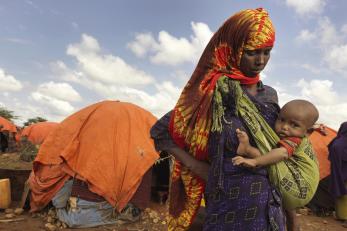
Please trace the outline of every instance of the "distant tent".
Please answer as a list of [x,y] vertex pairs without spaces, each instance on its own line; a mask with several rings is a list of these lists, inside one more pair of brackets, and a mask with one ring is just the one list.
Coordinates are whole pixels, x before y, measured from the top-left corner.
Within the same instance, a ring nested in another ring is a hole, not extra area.
[[38,145],[42,144],[45,139],[49,134],[51,132],[57,127],[58,123],[54,122],[39,122],[30,125],[24,128],[21,133],[21,137],[27,137],[30,142],[36,145]]
[[15,133],[17,132],[17,129],[15,125],[10,121],[0,116],[0,131],[7,131]]
[[154,147],[154,143],[149,134],[150,129],[157,120],[151,113],[133,104],[116,101],[104,101],[92,105],[77,112],[62,121],[53,132],[49,134],[41,146],[38,154],[33,164],[33,170],[29,179],[31,191],[31,211],[38,211],[46,206],[69,178],[75,177],[88,183],[89,190],[101,196],[120,212],[132,198],[140,184],[145,174],[152,166],[159,156]]
[[319,165],[320,175],[320,179],[322,179],[330,175],[330,162],[328,159],[329,152],[327,146],[331,141],[332,139],[336,137],[337,133],[334,129],[325,126],[314,130],[312,134],[309,137],[310,140],[313,146],[313,148],[316,153],[318,159]]
[[15,125],[10,121],[5,118],[0,116],[0,151],[3,152],[11,152],[16,151],[16,145],[15,141],[14,136],[17,131],[17,129]]

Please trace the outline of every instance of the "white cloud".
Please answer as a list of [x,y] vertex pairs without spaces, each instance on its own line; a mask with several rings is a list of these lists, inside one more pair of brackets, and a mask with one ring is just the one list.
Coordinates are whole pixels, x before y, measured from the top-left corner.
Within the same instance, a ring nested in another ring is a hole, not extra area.
[[347,34],[347,24],[345,24],[341,27],[341,32],[344,33],[342,34],[346,36]]
[[300,42],[307,42],[311,41],[316,38],[316,34],[305,29],[306,30],[302,30],[299,35],[296,39]]
[[141,58],[145,57],[149,50],[152,49],[156,49],[157,45],[157,44],[151,33],[143,33],[141,34],[137,34],[134,41],[128,44],[127,46],[137,57],[141,57]]
[[91,36],[84,34],[83,33],[81,42],[77,44],[73,44],[68,46],[67,50],[67,54],[77,59],[78,63],[78,68],[77,72],[83,72],[87,76],[92,79],[108,84],[141,85],[149,84],[153,82],[153,77],[140,70],[135,68],[128,64],[122,59],[118,57],[108,54],[102,54],[101,49],[97,40]]
[[313,103],[321,105],[331,105],[337,102],[338,102],[337,92],[333,91],[332,88],[333,82],[332,82],[328,80],[311,80],[310,82],[306,82],[303,78],[298,83],[298,85],[301,89],[301,94],[306,98],[310,98]]
[[302,64],[301,67],[315,74],[319,74],[322,73],[322,69],[319,68],[306,63],[304,64]]
[[319,18],[319,22],[318,27],[315,33],[317,36],[318,34],[317,38],[323,49],[326,48],[328,48],[334,44],[338,44],[342,42],[341,38],[337,32],[336,28],[335,27],[328,17],[324,17],[320,19]]
[[290,7],[293,7],[296,12],[297,13],[302,16],[309,14],[314,14],[321,13],[323,10],[326,4],[326,0],[286,0],[286,4]]
[[310,101],[315,104],[318,109],[320,114],[318,122],[323,123],[337,130],[342,122],[346,121],[347,117],[347,100],[342,96],[337,94],[337,92],[333,90],[333,83],[328,80],[315,80],[307,81],[302,79],[297,84],[297,88],[294,92],[298,92],[293,94],[293,93],[286,91],[287,87],[282,85],[278,84],[274,87],[279,94],[279,98],[282,106],[287,102],[294,99],[305,99]]
[[55,97],[45,95],[39,92],[33,92],[31,95],[32,99],[38,103],[49,109],[49,113],[51,114],[63,116],[66,116],[73,112],[74,108],[69,102],[62,100],[54,98]]
[[130,42],[128,46],[133,53],[139,57],[144,57],[148,54],[151,61],[156,64],[173,65],[178,65],[187,62],[191,62],[196,63],[201,54],[203,50],[213,34],[207,25],[203,23],[196,23],[192,22],[191,24],[193,32],[189,39],[185,38],[178,38],[173,36],[165,31],[160,31],[158,35],[158,41],[156,41],[150,33],[137,34],[135,41]]
[[22,83],[13,76],[6,73],[5,72],[1,67],[0,70],[0,91],[19,91],[23,88]]
[[3,39],[6,41],[17,44],[24,45],[29,45],[33,43],[31,41],[19,38],[5,38],[7,39]]
[[71,25],[74,29],[79,29],[79,24],[75,22],[72,22]]
[[[336,72],[347,74],[347,58],[346,54],[347,50],[347,44],[344,40],[344,30],[347,34],[347,26],[345,25],[341,27],[341,33],[338,32],[335,26],[328,17],[323,17],[318,20],[318,27],[313,31],[303,30],[297,38],[300,41],[305,42],[309,42],[314,46],[319,48],[322,53],[322,59],[328,66],[331,71]],[[319,67],[315,67],[309,66],[303,66],[304,68],[313,70],[315,69],[318,71]]]
[[[82,35],[82,40],[80,44],[68,45],[67,52],[78,60],[76,66],[68,67],[63,61],[57,61],[51,64],[51,69],[55,77],[67,81],[79,84],[102,97],[98,100],[108,99],[125,101],[134,103],[150,111],[158,117],[162,115],[173,108],[177,100],[181,90],[171,82],[166,81],[162,82],[156,81],[156,83],[151,85],[151,90],[145,89],[137,83],[142,77],[140,74],[145,72],[133,68],[124,62],[124,64],[134,71],[128,71],[123,69],[121,78],[112,72],[112,68],[107,69],[105,66],[110,63],[108,58],[100,52],[101,48],[97,40],[89,35]],[[67,98],[71,98],[71,96],[64,98],[59,98],[59,94],[49,90],[53,88],[58,84],[46,84],[44,86],[45,92],[42,87],[32,94],[32,98],[42,104],[48,105],[53,111],[64,106],[69,109],[63,113],[74,110],[70,103],[68,106]],[[188,77],[185,72],[175,71],[170,75],[174,79],[186,82]],[[96,70],[102,70],[108,72],[106,75],[112,76],[115,80],[109,81],[105,80],[103,75],[91,70],[87,65]],[[150,76],[148,83],[152,82],[154,78]],[[137,73],[137,82],[134,81],[134,77]],[[116,58],[112,54],[106,56]],[[122,68],[114,63],[115,67]],[[134,74],[131,72],[137,72]],[[62,90],[56,91],[61,92]]]
[[81,97],[77,91],[70,85],[67,83],[56,83],[51,81],[51,82],[44,83],[39,85],[37,91],[37,92],[47,96],[51,97],[65,101],[76,102],[81,101]]
[[32,92],[29,99],[32,100],[41,106],[40,110],[43,115],[47,115],[49,119],[54,118],[57,120],[61,119],[67,116],[73,112],[75,108],[71,104],[71,102],[77,102],[81,101],[81,97],[77,91],[68,83],[58,83],[52,81],[43,83],[38,86],[36,91]]
[[174,107],[175,104],[181,91],[182,90],[175,86],[171,82],[167,82],[159,83],[154,85],[155,89],[155,93],[151,94],[143,90],[138,89],[127,86],[109,85],[86,78],[82,75],[80,84],[89,89],[97,93],[104,99],[118,100],[122,101],[131,102],[142,107],[151,112],[158,117],[163,115]]
[[347,70],[347,44],[343,44],[345,45],[336,46],[332,47],[330,51],[325,54],[324,60],[328,63],[329,67],[333,70],[339,71],[343,71],[342,72]]

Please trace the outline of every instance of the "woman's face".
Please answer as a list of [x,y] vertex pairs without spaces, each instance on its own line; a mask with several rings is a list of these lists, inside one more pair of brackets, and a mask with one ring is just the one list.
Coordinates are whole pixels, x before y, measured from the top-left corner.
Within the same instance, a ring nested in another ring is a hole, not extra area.
[[261,48],[254,50],[244,50],[241,58],[240,65],[240,70],[245,76],[250,77],[254,77],[258,75],[265,67],[270,57],[270,54],[272,47],[264,47],[266,48]]

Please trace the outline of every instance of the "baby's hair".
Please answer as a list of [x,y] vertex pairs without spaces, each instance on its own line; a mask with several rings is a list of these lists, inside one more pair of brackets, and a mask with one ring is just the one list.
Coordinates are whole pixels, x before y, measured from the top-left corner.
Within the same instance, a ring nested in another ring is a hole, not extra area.
[[286,103],[283,107],[292,107],[292,106],[296,108],[296,110],[302,110],[307,112],[307,122],[310,127],[312,127],[317,121],[319,117],[319,112],[315,105],[310,102],[306,100],[300,99],[295,99],[297,100],[293,100]]

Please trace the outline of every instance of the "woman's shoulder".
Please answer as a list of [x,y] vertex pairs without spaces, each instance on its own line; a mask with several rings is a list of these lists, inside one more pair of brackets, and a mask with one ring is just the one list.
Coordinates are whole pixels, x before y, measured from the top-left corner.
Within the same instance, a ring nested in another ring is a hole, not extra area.
[[261,89],[259,89],[258,94],[259,97],[265,102],[269,102],[278,104],[278,98],[277,91],[272,87],[268,85],[262,85]]

